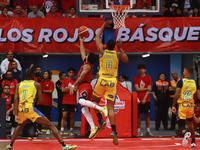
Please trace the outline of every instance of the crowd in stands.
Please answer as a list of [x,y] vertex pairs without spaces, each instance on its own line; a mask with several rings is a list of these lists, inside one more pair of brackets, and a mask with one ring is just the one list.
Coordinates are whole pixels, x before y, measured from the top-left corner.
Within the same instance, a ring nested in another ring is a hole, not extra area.
[[[50,4],[47,3],[46,0],[5,0],[1,2],[0,3],[0,18],[46,18],[76,18],[80,17],[76,14],[76,0],[52,0],[52,3]],[[199,10],[200,8],[200,0],[163,0],[162,13],[161,15],[155,16],[156,17],[196,17],[200,16]],[[131,0],[133,1],[133,5],[132,9],[151,9],[151,6],[156,6],[156,0]],[[104,9],[106,8],[105,4],[105,0],[83,0],[82,2],[85,4],[96,4],[98,5],[98,9]],[[134,17],[150,17],[152,16],[146,15],[134,15]],[[110,0],[110,4],[118,4],[119,2],[120,1]],[[92,14],[87,16],[89,17],[98,17]],[[103,15],[99,16],[103,18]]]

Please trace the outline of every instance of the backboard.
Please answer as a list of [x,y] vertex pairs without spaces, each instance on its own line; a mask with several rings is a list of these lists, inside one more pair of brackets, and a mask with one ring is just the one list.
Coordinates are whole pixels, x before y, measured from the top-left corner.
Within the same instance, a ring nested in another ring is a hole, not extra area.
[[[77,1],[76,3],[77,7],[76,7],[78,16],[79,15],[83,14],[90,15],[101,15],[110,14],[111,12],[110,8],[109,10],[109,5],[130,5],[131,7],[128,14],[131,15],[157,15],[161,14],[162,10],[162,0],[75,0]],[[145,1],[145,3],[142,2]]]

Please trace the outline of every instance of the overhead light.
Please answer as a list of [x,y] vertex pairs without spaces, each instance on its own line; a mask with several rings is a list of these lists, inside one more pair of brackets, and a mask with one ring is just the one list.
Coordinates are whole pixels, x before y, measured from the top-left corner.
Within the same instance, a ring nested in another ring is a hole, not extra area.
[[44,53],[43,56],[43,58],[47,58],[48,57],[48,53]]
[[142,57],[145,58],[150,56],[150,53],[146,53],[142,54]]

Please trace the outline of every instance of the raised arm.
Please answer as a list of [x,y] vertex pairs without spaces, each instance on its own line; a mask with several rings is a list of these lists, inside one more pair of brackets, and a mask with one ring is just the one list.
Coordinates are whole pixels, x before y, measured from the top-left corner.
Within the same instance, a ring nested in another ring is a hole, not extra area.
[[122,41],[120,38],[117,42],[117,46],[119,50],[118,54],[118,58],[124,62],[127,63],[129,62],[128,56],[126,55],[122,48]]
[[113,22],[111,21],[108,21],[104,22],[104,23],[98,32],[95,38],[96,44],[96,46],[99,52],[100,57],[103,53],[104,48],[102,43],[101,38],[100,38],[103,32],[106,27],[110,27],[108,26]]
[[83,42],[84,44],[84,38],[79,36],[80,44],[80,51],[83,62],[84,61],[86,57],[84,45]]

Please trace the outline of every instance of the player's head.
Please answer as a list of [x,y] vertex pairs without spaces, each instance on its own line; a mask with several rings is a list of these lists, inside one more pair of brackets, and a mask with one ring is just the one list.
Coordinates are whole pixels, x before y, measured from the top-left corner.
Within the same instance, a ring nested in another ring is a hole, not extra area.
[[139,64],[137,67],[139,74],[141,75],[145,74],[146,70],[146,66],[143,64]]
[[162,72],[160,74],[159,72],[158,79],[159,80],[166,81],[166,74]]
[[69,77],[70,78],[74,78],[74,77],[76,70],[74,67],[69,67],[67,71],[67,73]]
[[64,72],[60,72],[59,74],[59,78],[62,80],[66,79],[66,73]]
[[186,77],[190,76],[189,77],[193,74],[194,69],[191,67],[185,67],[183,72],[183,76]]
[[34,77],[34,75],[33,70],[28,68],[28,70],[27,68],[24,72],[24,78],[28,80],[32,80]]
[[96,56],[95,53],[91,52],[86,56],[86,60],[85,61],[90,63],[93,64],[94,64],[96,60]]
[[115,41],[111,39],[109,40],[108,41],[106,45],[106,49],[111,50],[113,50],[115,46]]
[[3,93],[5,94],[9,94],[10,92],[10,86],[7,84],[5,84],[3,88]]
[[50,80],[52,75],[51,71],[48,70],[44,72],[43,76],[44,80]]

